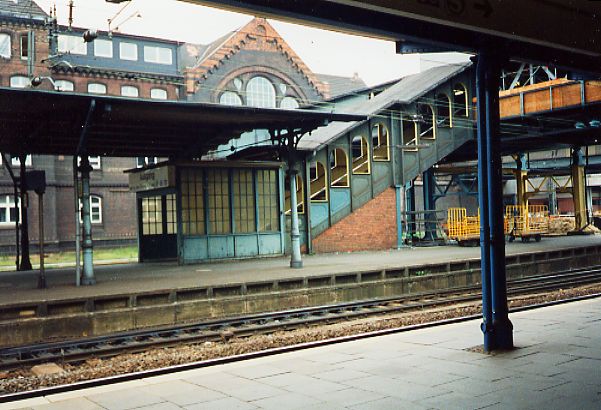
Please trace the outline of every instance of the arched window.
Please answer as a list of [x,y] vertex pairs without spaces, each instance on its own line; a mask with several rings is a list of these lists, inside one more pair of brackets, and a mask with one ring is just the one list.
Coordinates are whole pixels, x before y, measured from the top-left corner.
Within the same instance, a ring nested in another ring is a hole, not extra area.
[[410,116],[402,116],[403,144],[408,148],[405,150],[417,150],[417,145],[419,141],[418,134],[418,130],[417,123],[414,117]]
[[150,91],[150,95],[151,99],[166,100],[168,99],[168,95],[166,90],[158,88],[152,88]]
[[310,163],[310,201],[327,201],[327,185],[326,183],[327,179],[326,170],[325,166],[319,161],[314,161]]
[[230,91],[225,91],[225,92],[221,94],[219,101],[221,105],[235,106],[239,106],[243,105],[240,97],[237,93]]
[[130,97],[134,98],[139,96],[139,92],[137,87],[133,86],[127,86],[127,85],[121,87],[121,95],[126,97]]
[[22,76],[12,76],[10,79],[10,87],[17,88],[25,88],[29,86],[30,85],[30,81],[28,77]]
[[369,146],[367,140],[362,136],[355,136],[352,141],[352,160],[353,174],[369,174],[370,172]]
[[[297,212],[300,214],[304,213],[304,187],[302,177],[298,174],[296,174],[296,192],[297,208]],[[290,184],[290,180],[288,175],[285,181],[285,214],[288,215],[291,213]]]
[[99,83],[89,83],[87,89],[89,94],[90,93],[101,94],[105,94],[107,93],[107,89],[106,85]]
[[420,116],[420,139],[432,140],[436,138],[436,118],[433,110],[431,106],[426,104],[422,104],[418,106],[418,113]]
[[374,161],[390,161],[389,144],[389,132],[386,126],[381,123],[377,123],[372,128],[372,135],[373,157]]
[[437,126],[442,127],[452,127],[451,102],[450,98],[444,93],[439,93],[436,97],[437,121]]
[[7,58],[11,58],[11,38],[10,34],[4,33],[0,33],[0,57]]
[[299,104],[297,100],[293,97],[288,96],[283,98],[280,104],[280,108],[285,109],[298,109],[300,105]]
[[265,77],[258,76],[251,79],[246,86],[247,104],[248,106],[262,108],[276,108],[276,93],[273,84]]
[[74,91],[74,83],[70,81],[66,80],[56,80],[55,83],[56,89],[59,91]]
[[453,89],[453,115],[456,117],[469,117],[469,103],[467,90],[465,86],[460,83],[456,83]]
[[330,165],[331,187],[349,187],[349,178],[348,161],[347,156],[344,150],[340,148],[335,148],[330,154]]

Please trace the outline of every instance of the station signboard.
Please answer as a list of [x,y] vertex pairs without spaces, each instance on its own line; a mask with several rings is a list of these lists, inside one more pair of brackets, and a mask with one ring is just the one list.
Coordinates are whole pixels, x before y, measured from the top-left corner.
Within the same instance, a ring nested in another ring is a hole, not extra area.
[[154,168],[137,170],[129,173],[129,189],[133,192],[138,192],[169,188],[175,188],[176,184],[175,171],[175,166],[162,166]]

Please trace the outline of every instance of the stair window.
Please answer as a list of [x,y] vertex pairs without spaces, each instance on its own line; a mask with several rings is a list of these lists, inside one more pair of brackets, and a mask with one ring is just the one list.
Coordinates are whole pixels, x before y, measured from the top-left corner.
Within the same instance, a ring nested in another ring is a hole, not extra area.
[[[298,173],[296,176],[296,189],[297,211],[300,215],[304,213],[304,187],[302,178]],[[289,216],[291,212],[290,181],[289,176],[287,176],[285,181],[285,185],[286,189],[285,192],[285,214]]]
[[418,137],[418,130],[417,123],[416,119],[412,116],[402,116],[402,122],[403,142],[406,151],[417,151]]
[[436,96],[437,122],[437,127],[444,127],[448,128],[452,127],[451,102],[450,98],[444,93],[441,93]]
[[378,123],[372,127],[372,134],[373,156],[374,161],[390,161],[389,144],[389,132],[387,127],[383,123]]
[[310,165],[310,197],[311,201],[315,202],[322,201],[327,201],[327,186],[326,182],[327,180],[326,169],[324,165],[319,161],[313,161]]
[[434,140],[436,137],[436,117],[434,112],[431,106],[426,104],[422,104],[418,106],[418,112],[420,124],[420,140]]
[[469,103],[467,90],[465,86],[460,83],[456,83],[453,89],[453,113],[455,117],[469,117]]
[[369,146],[367,140],[362,136],[355,136],[352,141],[352,156],[353,174],[370,174]]
[[340,148],[335,148],[330,154],[330,165],[331,187],[349,187],[349,178],[348,161],[347,156],[344,150]]

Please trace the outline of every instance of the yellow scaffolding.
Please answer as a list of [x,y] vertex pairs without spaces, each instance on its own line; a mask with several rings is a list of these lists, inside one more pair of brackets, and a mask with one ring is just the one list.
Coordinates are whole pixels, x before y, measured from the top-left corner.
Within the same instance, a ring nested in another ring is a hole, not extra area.
[[477,216],[467,216],[466,208],[449,208],[447,212],[447,221],[448,237],[453,240],[455,240],[461,245],[471,242],[475,244],[479,244],[480,236],[480,219],[479,210]]
[[523,242],[527,242],[533,237],[537,242],[541,240],[542,235],[549,234],[549,225],[550,219],[547,205],[507,205],[505,211],[505,234],[509,237],[509,241],[513,241],[516,237],[520,237]]

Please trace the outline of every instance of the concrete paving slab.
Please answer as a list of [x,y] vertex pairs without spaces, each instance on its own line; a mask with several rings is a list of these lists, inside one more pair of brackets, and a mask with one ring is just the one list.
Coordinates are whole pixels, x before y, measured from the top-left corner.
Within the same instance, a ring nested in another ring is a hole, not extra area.
[[[352,409],[558,409],[574,408],[585,409],[601,409],[601,361],[587,356],[587,352],[601,350],[601,337],[578,338],[573,329],[582,328],[590,334],[601,335],[601,320],[589,320],[592,312],[601,312],[601,298],[512,314],[511,319],[518,330],[537,322],[537,333],[527,332],[533,344],[525,348],[489,355],[469,352],[464,349],[481,343],[481,334],[466,329],[478,329],[479,320],[460,325],[448,325],[422,331],[414,331],[256,359],[242,363],[234,363],[183,372],[179,381],[161,376],[140,381],[146,388],[133,383],[111,388],[88,389],[63,395],[1,405],[0,409],[15,408],[30,408],[40,405],[59,402],[58,398],[74,400],[82,399],[106,408],[127,408],[122,405],[157,408],[178,406],[191,409],[208,408],[246,409],[263,408]],[[184,405],[182,401],[190,392],[187,382],[193,384],[192,389],[208,389],[221,396],[203,402]],[[440,340],[448,338],[465,340],[464,346],[447,347],[443,344],[427,345],[422,343],[426,333]],[[562,324],[563,332],[550,338],[544,321]],[[355,356],[355,360],[336,362],[336,369],[321,360],[331,354],[335,358]],[[397,349],[397,344],[413,344],[411,355],[403,348]],[[342,375],[346,370],[350,375],[369,374],[365,377],[346,379]],[[522,332],[515,332],[516,343],[521,344]],[[468,355],[479,356],[480,360],[465,360]],[[165,395],[168,391],[176,392],[173,396]],[[461,332],[472,334],[466,339]],[[382,357],[389,357],[384,365]],[[327,370],[319,371],[321,365]],[[436,384],[444,378],[445,383]]]

